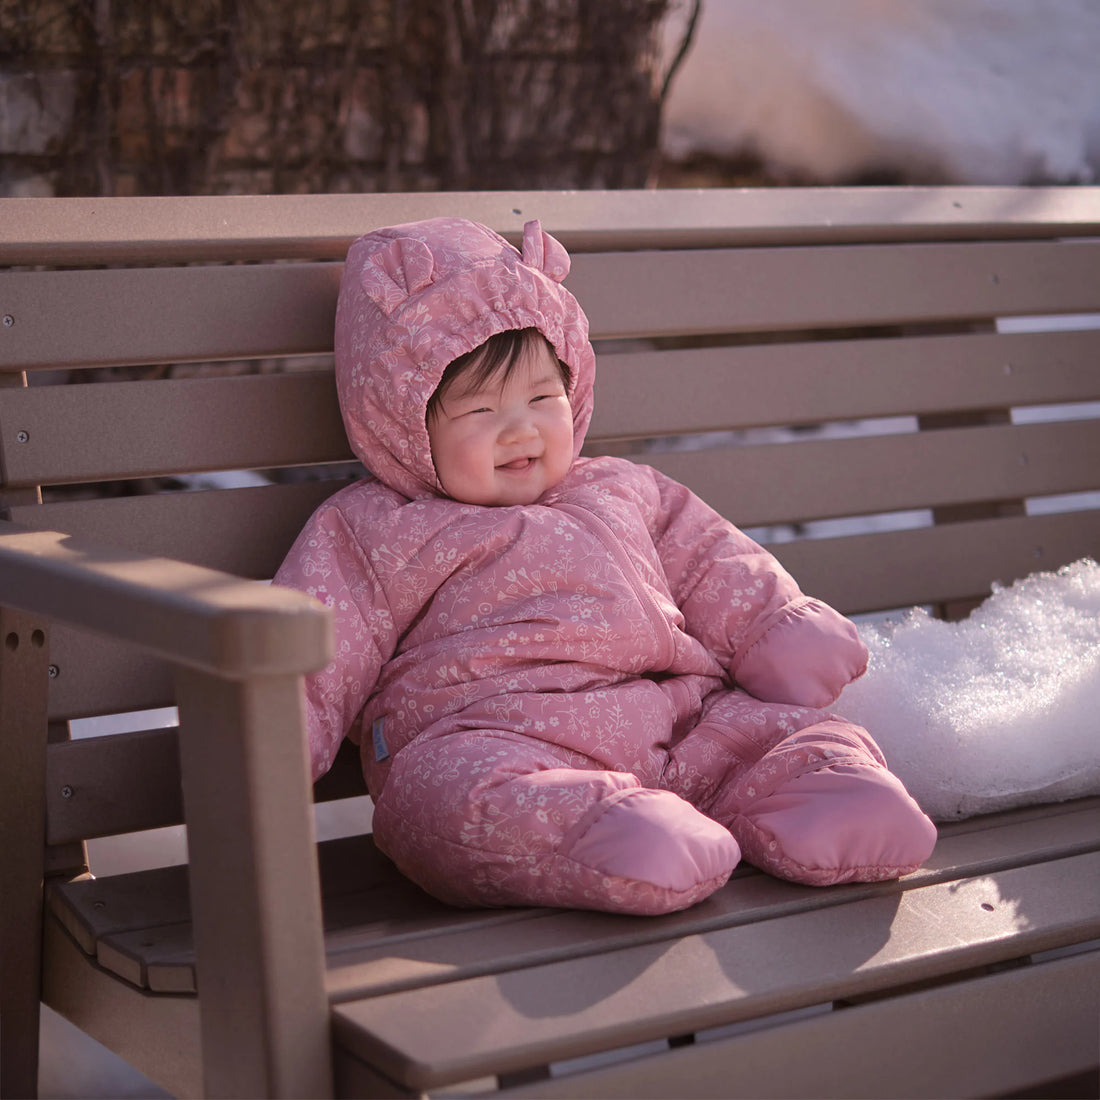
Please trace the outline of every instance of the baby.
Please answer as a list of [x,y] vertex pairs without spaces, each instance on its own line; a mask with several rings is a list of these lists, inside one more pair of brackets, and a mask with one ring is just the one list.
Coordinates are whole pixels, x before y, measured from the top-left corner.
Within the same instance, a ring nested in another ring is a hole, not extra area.
[[811,885],[893,878],[918,868],[934,847],[935,829],[890,770],[866,731],[825,710],[866,666],[867,652],[850,621],[800,590],[778,561],[682,486],[654,470],[619,458],[579,456],[591,412],[595,361],[584,313],[562,284],[570,263],[564,248],[533,221],[525,226],[522,253],[484,226],[457,219],[438,219],[370,232],[349,249],[336,318],[336,377],[348,439],[373,477],[341,490],[315,511],[275,578],[314,595],[335,613],[336,657],[307,681],[308,731],[314,778],[326,771],[345,735],[357,742],[373,802],[375,842],[407,876],[441,900],[467,906],[546,905],[655,915],[688,907],[722,886],[742,857],[770,873]]

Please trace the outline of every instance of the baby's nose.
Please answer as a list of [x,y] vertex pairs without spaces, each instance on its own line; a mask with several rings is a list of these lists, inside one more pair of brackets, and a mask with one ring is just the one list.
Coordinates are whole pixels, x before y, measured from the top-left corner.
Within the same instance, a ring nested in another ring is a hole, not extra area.
[[525,410],[510,417],[501,432],[501,440],[508,441],[521,440],[537,435],[537,429],[532,416]]

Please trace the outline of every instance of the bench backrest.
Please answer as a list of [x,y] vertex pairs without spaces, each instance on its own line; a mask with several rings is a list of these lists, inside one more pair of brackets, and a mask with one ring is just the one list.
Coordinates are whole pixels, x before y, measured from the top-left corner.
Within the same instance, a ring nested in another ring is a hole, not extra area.
[[[1097,553],[1100,542],[1100,420],[1100,331],[1073,317],[1100,311],[1100,221],[1100,188],[1099,189],[446,195],[150,200],[3,200],[0,209],[0,411],[0,504],[17,523],[268,579],[311,510],[357,470],[343,435],[331,372],[332,322],[342,257],[353,237],[376,226],[449,212],[477,218],[516,239],[526,218],[539,217],[574,253],[569,285],[588,312],[598,353],[597,406],[586,451],[629,454],[670,472],[773,547],[806,590],[851,613],[923,604],[963,610],[1001,582]],[[174,738],[157,733],[55,746],[71,768],[84,758],[103,797],[69,801],[51,790],[50,840],[56,842],[180,821]],[[60,625],[51,632],[51,721],[171,705],[172,677],[156,660]],[[1064,328],[1022,319],[1054,315]]]

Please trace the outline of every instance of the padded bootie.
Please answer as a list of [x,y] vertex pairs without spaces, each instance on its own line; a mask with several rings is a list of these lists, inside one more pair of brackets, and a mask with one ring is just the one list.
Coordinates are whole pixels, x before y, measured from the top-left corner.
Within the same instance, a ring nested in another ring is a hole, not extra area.
[[564,838],[559,855],[613,880],[625,880],[645,888],[637,899],[647,913],[672,912],[692,905],[723,885],[740,860],[740,848],[728,830],[668,790],[635,788],[621,791],[595,805]]
[[741,808],[731,827],[750,863],[780,877],[813,885],[892,879],[916,870],[930,856],[936,840],[936,828],[894,775],[883,767],[851,763],[830,765],[781,782],[771,793]]

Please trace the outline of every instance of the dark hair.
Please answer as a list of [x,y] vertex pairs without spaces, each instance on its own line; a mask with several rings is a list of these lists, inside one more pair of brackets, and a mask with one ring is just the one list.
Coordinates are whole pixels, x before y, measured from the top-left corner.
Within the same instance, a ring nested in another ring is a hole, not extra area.
[[[462,376],[469,389],[474,390],[485,384],[500,370],[506,379],[519,358],[526,352],[543,343],[557,357],[550,341],[535,326],[522,329],[508,330],[497,333],[482,344],[452,361],[446,368],[426,407],[426,420],[430,420],[439,410],[445,392]],[[558,358],[557,362],[567,393],[573,376],[570,367]]]

